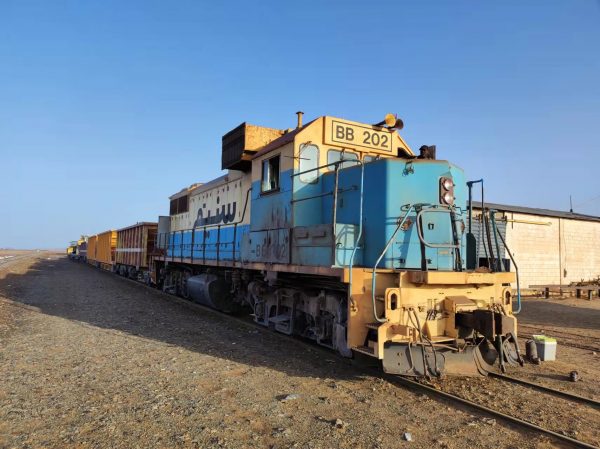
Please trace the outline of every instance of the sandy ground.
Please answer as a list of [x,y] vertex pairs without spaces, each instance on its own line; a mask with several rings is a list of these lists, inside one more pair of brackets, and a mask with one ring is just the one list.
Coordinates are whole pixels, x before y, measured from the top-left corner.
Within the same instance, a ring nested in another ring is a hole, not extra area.
[[36,250],[24,250],[4,249],[0,249],[0,260],[1,260],[5,258],[11,258],[16,256],[27,255],[29,256],[34,254],[38,254],[46,251]]
[[37,250],[28,250],[8,249],[0,249],[0,256],[11,255],[26,254],[30,254],[36,251]]
[[[393,386],[367,373],[353,362],[323,356],[323,352],[249,325],[233,321],[217,313],[195,311],[159,292],[54,254],[36,253],[0,267],[0,448],[168,448],[248,447],[265,448],[430,448],[496,447],[501,448],[538,448],[561,447],[544,438],[434,398]],[[497,406],[501,404],[597,445],[598,412],[571,405],[569,422],[562,414],[567,405],[560,400],[536,399],[536,394],[486,378],[447,380],[442,386]],[[526,366],[519,375],[598,397],[598,358],[588,350],[561,345],[557,362]],[[598,302],[588,303],[579,299],[576,306],[554,301],[525,303],[522,321],[536,326],[548,324],[537,309],[553,304],[591,317],[590,327],[562,329],[571,332],[597,332]],[[575,366],[585,380],[569,384],[563,377]],[[408,431],[413,441],[404,440]]]

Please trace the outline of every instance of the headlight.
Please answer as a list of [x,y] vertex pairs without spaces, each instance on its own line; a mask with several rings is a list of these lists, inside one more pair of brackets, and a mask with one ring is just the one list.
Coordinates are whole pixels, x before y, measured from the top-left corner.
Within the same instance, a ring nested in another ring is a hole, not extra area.
[[440,188],[439,197],[439,203],[447,205],[453,205],[455,200],[454,193],[454,183],[452,178],[446,177],[441,177],[439,183],[439,190]]
[[446,204],[451,205],[454,201],[454,197],[450,192],[446,192],[443,196],[443,200]]

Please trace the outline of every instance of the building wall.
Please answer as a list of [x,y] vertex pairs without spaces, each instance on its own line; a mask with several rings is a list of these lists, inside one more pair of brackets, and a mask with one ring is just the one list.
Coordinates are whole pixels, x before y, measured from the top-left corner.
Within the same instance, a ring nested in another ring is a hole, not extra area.
[[564,271],[564,279],[568,282],[594,279],[600,276],[600,223],[594,222],[561,219],[561,231],[563,238],[561,243],[562,263],[562,268]]
[[505,214],[508,220],[506,233],[507,243],[519,267],[519,271],[522,288],[526,288],[530,285],[551,284],[560,284],[567,285],[572,282],[593,279],[600,276],[600,222],[595,222],[508,212]]

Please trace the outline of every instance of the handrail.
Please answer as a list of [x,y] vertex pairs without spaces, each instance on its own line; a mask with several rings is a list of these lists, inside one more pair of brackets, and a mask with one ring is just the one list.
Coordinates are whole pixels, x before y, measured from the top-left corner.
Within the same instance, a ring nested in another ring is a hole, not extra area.
[[[452,244],[434,244],[427,242],[424,238],[422,231],[421,226],[417,226],[417,230],[418,236],[421,242],[426,246],[432,248],[460,248],[460,243]],[[416,218],[416,222],[419,223],[419,219],[424,212],[440,212],[447,213],[451,214],[453,211],[450,206],[431,206],[429,207],[420,209],[417,214]]]
[[[300,198],[296,199],[293,199],[289,202],[293,203],[320,198],[331,195],[335,195],[333,189],[332,191],[319,194],[307,197]],[[338,194],[350,191],[357,190],[357,188],[354,184],[352,187],[337,190]]]
[[468,191],[468,214],[469,212],[468,219],[468,232],[471,233],[472,231],[472,190],[473,184],[478,183],[482,183],[482,187],[483,185],[483,179],[478,179],[480,180],[467,181]]
[[505,266],[504,268],[500,252],[500,248],[497,235],[499,234],[499,230],[496,223],[495,214],[496,211],[493,209],[489,209],[490,222],[492,227],[497,256],[496,259],[496,270],[500,272],[505,271]]
[[333,190],[332,207],[332,254],[333,258],[332,262],[335,263],[335,257],[337,242],[336,233],[337,213],[338,193],[339,185],[339,165],[335,165],[335,169],[334,186]]
[[373,313],[374,317],[377,322],[383,323],[387,322],[387,318],[381,318],[377,315],[375,294],[376,282],[376,273],[377,267],[380,262],[388,250],[395,238],[398,232],[402,227],[406,221],[410,212],[416,205],[410,204],[403,218],[399,222],[397,226],[392,235],[388,241],[384,249],[377,260],[373,268],[372,273],[372,299]]
[[506,243],[504,238],[498,230],[497,233],[501,240],[515,268],[516,279],[517,287],[517,309],[513,310],[513,314],[519,314],[521,310],[521,294],[519,276],[519,271],[518,266],[511,252]]
[[[315,171],[317,171],[330,166],[334,165],[339,165],[348,162],[352,162],[358,164],[363,164],[363,162],[357,159],[340,159],[340,160],[329,163],[313,168],[305,170],[301,172],[293,173],[292,172],[291,177],[295,177],[308,173]],[[352,167],[348,167],[346,168],[350,168]]]
[[361,166],[361,170],[359,194],[360,198],[359,203],[359,227],[358,234],[355,245],[350,256],[349,273],[348,302],[354,304],[352,297],[353,273],[353,266],[356,253],[359,248],[359,244],[362,237],[363,229],[363,208],[364,186],[364,161],[352,159],[340,159],[340,160],[303,171],[294,173],[290,176],[294,177],[299,176],[309,172],[318,171],[326,167],[335,166],[336,183],[333,191],[305,198],[293,199],[292,202],[297,202],[332,195],[334,196],[333,206],[334,210],[333,226],[334,226],[333,232],[334,258],[335,256],[335,247],[336,241],[335,230],[337,202],[335,198],[337,194],[352,190],[355,190],[355,186],[345,189],[338,190],[337,186],[339,171],[339,165],[348,162]]
[[364,172],[364,164],[361,160],[361,171],[360,186],[359,215],[359,229],[358,234],[355,245],[351,254],[349,268],[349,277],[348,302],[355,306],[352,296],[353,274],[353,268],[354,260],[356,252],[359,247],[362,236],[363,228],[363,202]]

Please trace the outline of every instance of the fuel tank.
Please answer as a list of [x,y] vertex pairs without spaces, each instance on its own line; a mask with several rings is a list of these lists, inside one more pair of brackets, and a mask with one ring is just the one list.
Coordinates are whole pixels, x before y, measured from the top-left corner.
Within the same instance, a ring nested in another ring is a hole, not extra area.
[[214,274],[204,274],[193,276],[187,279],[187,288],[190,298],[195,302],[219,310],[226,312],[232,312],[235,307],[230,294],[230,284],[223,279]]

